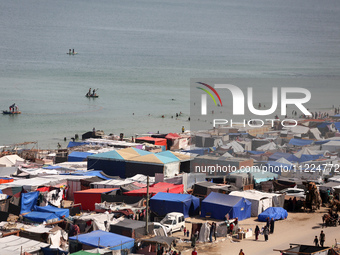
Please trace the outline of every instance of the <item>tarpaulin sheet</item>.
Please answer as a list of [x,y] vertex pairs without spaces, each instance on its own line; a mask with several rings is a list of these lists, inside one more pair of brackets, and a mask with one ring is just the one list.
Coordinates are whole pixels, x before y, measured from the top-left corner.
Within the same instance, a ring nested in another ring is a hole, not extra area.
[[77,147],[75,146],[80,146],[88,144],[89,144],[91,143],[83,142],[76,142],[70,141],[67,147],[68,148]]
[[86,161],[87,157],[91,155],[93,155],[93,153],[85,152],[74,151],[72,152],[68,155],[68,162],[79,162]]
[[277,160],[281,158],[285,158],[286,159],[292,155],[293,154],[280,152],[275,152],[275,153],[270,156],[269,155],[269,160],[273,161]]
[[59,219],[57,215],[53,213],[44,212],[40,212],[34,211],[29,213],[25,215],[24,214],[24,219],[25,218],[31,221],[36,222],[47,222],[49,220],[57,220]]
[[315,141],[312,140],[298,139],[293,138],[293,140],[292,138],[289,142],[289,144],[297,146],[303,146],[311,144]]
[[[149,186],[149,194],[152,196],[160,192],[173,193],[183,193],[183,189],[184,185],[182,184],[178,185],[169,183],[161,182]],[[122,193],[125,195],[132,196],[146,196],[147,192],[147,188],[141,188],[143,189],[134,190],[127,192]]]
[[39,191],[34,191],[36,192],[22,193],[21,196],[21,209],[20,214],[27,213],[25,212],[30,212],[37,203],[38,198],[39,194]]
[[34,209],[35,211],[42,212],[47,212],[56,214],[60,220],[63,216],[68,217],[69,217],[69,209],[65,208],[59,208],[49,205],[45,206],[35,206]]
[[258,216],[258,220],[262,222],[266,222],[266,220],[269,216],[270,219],[278,220],[285,219],[288,217],[288,214],[286,210],[281,207],[272,207],[268,208],[260,214]]
[[244,198],[240,197],[232,196],[220,193],[211,192],[201,203],[201,217],[205,217],[210,214],[211,218],[224,220],[227,213],[230,218],[234,218],[238,217],[239,220],[243,220],[251,217],[251,202]]
[[75,236],[69,238],[69,240],[77,241],[83,244],[88,245],[94,247],[100,247],[102,248],[107,247],[111,250],[131,249],[134,245],[134,240],[135,239],[124,236],[104,231],[100,230],[96,230],[86,234],[82,234]]
[[292,155],[288,158],[286,159],[292,162],[300,162],[298,163],[302,162],[315,160],[319,158],[324,155],[308,155],[303,154],[300,158],[296,157],[297,156]]
[[160,192],[153,196],[150,200],[150,205],[151,211],[155,212],[159,216],[164,216],[168,213],[173,212],[178,212],[183,213],[185,218],[189,217],[189,214],[193,215],[199,207],[200,202],[199,198],[193,196],[188,194],[180,194],[166,193]]

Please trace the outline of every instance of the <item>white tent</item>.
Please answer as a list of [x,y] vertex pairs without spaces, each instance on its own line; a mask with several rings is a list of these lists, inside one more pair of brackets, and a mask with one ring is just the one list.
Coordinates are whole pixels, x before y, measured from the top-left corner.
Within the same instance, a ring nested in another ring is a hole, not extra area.
[[256,147],[256,151],[266,151],[275,150],[279,147],[273,142],[271,142],[266,144],[265,144],[257,148]]
[[283,158],[279,158],[278,160],[275,161],[279,163],[289,164],[293,164],[291,162],[286,159],[282,157]]
[[242,191],[232,191],[229,195],[241,197],[243,197],[250,201],[252,203],[251,208],[251,215],[252,217],[257,216],[265,210],[270,207],[272,207],[272,198],[267,195],[262,194],[261,192],[257,193],[258,192]]
[[321,133],[318,128],[312,128],[311,127],[310,132],[314,135],[315,139],[319,140],[323,140],[323,138],[321,138]]
[[312,150],[308,148],[305,147],[293,155],[297,157],[297,158],[301,158],[302,155],[318,155],[326,153],[324,152],[326,151],[322,151]]
[[112,179],[110,180],[106,180],[98,182],[94,182],[90,184],[94,187],[92,188],[120,188],[121,186],[133,183],[135,181],[129,180],[120,180]]
[[0,166],[3,167],[13,167],[17,165],[17,163],[22,164],[23,164],[25,160],[17,155],[8,155],[0,158]]
[[244,150],[243,146],[238,143],[239,142],[233,141],[229,143],[222,147],[225,148],[232,148],[235,153],[239,152],[243,152]]
[[311,129],[309,128],[304,126],[298,125],[297,126],[289,128],[289,131],[295,134],[304,134],[309,133],[307,132]]
[[324,144],[322,144],[322,150],[327,150],[331,152],[333,152],[340,151],[340,141],[330,141]]
[[51,245],[49,244],[41,242],[40,242],[26,238],[13,235],[12,235],[1,238],[0,239],[0,246],[1,254],[19,254],[27,252],[31,254],[41,254],[40,251],[41,251],[41,247],[46,247]]

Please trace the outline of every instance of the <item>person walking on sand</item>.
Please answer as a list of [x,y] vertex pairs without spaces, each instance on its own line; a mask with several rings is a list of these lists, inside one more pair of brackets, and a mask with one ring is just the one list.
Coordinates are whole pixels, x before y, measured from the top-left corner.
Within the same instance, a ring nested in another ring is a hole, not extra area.
[[255,239],[257,242],[258,239],[258,235],[259,237],[260,230],[258,226],[259,225],[256,225],[255,230]]
[[313,241],[316,247],[320,246],[319,245],[318,242],[318,238],[316,235]]
[[244,254],[243,249],[240,249],[239,255],[245,255],[245,252]]
[[185,226],[183,232],[184,230],[184,238],[186,235],[186,231],[187,231]]
[[274,230],[274,222],[275,222],[273,218],[271,218],[270,225],[270,233],[273,234]]
[[266,242],[267,241],[268,241],[269,230],[267,226],[266,225],[263,231],[264,237]]
[[320,242],[320,246],[323,247],[324,247],[325,237],[325,235],[323,231],[321,231],[319,240]]

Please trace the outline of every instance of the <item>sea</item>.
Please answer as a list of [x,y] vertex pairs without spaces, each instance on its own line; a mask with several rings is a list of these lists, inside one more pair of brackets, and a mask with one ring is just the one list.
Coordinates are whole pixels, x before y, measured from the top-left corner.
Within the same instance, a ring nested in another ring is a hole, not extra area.
[[[35,146],[41,149],[56,149],[59,142],[65,148],[71,139],[93,129],[103,130],[105,134],[123,134],[126,138],[137,134],[179,132],[191,129],[189,118],[197,118],[190,114],[191,101],[190,81],[204,79],[245,79],[254,89],[255,101],[270,105],[270,91],[277,80],[282,81],[280,86],[307,87],[312,91],[312,100],[309,106],[312,110],[330,110],[334,105],[339,108],[340,40],[340,1],[336,0],[241,0],[127,0],[123,1],[113,0],[25,0],[0,1],[0,110],[6,110],[14,102],[22,113],[14,116],[0,115],[0,145],[10,145],[36,141],[35,145],[17,145],[28,148]],[[99,98],[85,98],[88,88],[96,89]],[[69,49],[73,49],[77,54],[68,56]],[[226,115],[232,110],[225,108]]]

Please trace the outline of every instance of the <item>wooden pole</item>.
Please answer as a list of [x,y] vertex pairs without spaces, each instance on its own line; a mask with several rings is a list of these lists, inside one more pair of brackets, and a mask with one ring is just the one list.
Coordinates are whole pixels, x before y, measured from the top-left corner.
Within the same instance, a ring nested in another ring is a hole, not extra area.
[[146,235],[150,234],[149,233],[148,227],[149,217],[149,209],[148,211],[149,205],[149,176],[147,176],[147,196],[146,200],[147,198],[146,205]]

